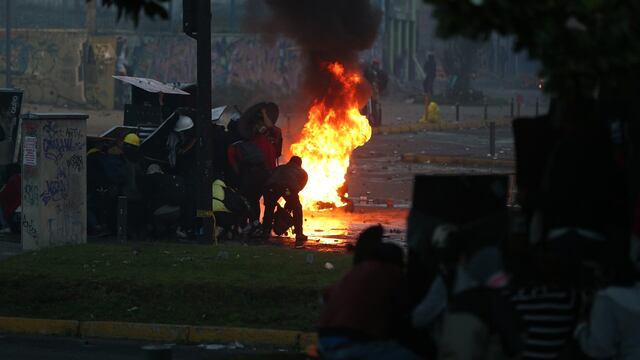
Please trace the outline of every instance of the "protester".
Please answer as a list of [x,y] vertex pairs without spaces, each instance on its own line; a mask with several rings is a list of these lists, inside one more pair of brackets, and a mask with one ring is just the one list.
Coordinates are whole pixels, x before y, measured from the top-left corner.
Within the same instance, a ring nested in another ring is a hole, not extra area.
[[112,190],[110,176],[105,166],[105,157],[108,156],[105,151],[104,145],[98,144],[88,150],[87,155],[87,218],[88,216],[87,228],[88,234],[97,236],[108,234],[109,211],[111,211],[109,205],[112,199],[115,195]]
[[241,135],[245,139],[234,143],[228,148],[228,159],[239,188],[240,192],[249,203],[251,207],[250,212],[251,230],[252,234],[259,237],[263,235],[259,220],[260,214],[259,200],[263,195],[263,191],[270,174],[277,167],[277,159],[280,155],[282,150],[282,135],[280,129],[275,126],[279,113],[277,105],[273,103],[258,103],[246,110],[233,126],[233,131]]
[[511,296],[511,300],[524,323],[526,338],[522,359],[558,359],[568,345],[573,331],[577,323],[579,311],[581,305],[579,293],[576,283],[578,265],[572,260],[573,254],[568,252],[563,252],[548,242],[543,242],[534,248],[533,272],[536,276],[531,284],[524,285],[514,290]]
[[425,78],[423,82],[423,88],[425,101],[424,114],[424,122],[432,121],[432,122],[436,119],[429,119],[430,112],[429,111],[433,97],[434,93],[434,89],[433,88],[436,76],[436,63],[434,54],[430,51],[427,55],[427,58],[425,62],[423,67],[425,75]]
[[402,249],[394,245],[382,242],[383,229],[380,225],[366,229],[360,234],[355,249],[353,267],[339,282],[326,291],[318,326],[318,349],[322,359],[417,359],[421,358],[400,344],[400,336],[408,326],[409,311],[407,285],[403,267]]
[[128,236],[134,239],[141,240],[146,237],[146,226],[148,222],[148,214],[146,210],[145,201],[142,192],[143,177],[144,175],[142,160],[142,156],[140,152],[140,138],[134,133],[125,135],[123,147],[123,157],[126,175],[119,194],[127,197],[127,228]]
[[302,158],[293,155],[287,164],[279,166],[274,170],[266,184],[264,195],[264,200],[265,210],[262,224],[264,233],[264,236],[269,236],[272,231],[274,211],[278,200],[283,197],[286,202],[285,209],[292,211],[293,215],[294,231],[296,235],[295,247],[302,247],[304,243],[308,238],[303,231],[303,212],[299,197],[299,193],[306,185],[308,179],[308,175],[302,167]]
[[6,226],[0,230],[2,232],[12,232],[16,233],[20,231],[20,220],[17,216],[16,211],[21,205],[21,170],[19,164],[12,164],[7,167],[7,181],[0,191],[0,216],[3,217],[2,222]]
[[503,269],[500,251],[496,247],[490,246],[479,250],[472,254],[461,255],[450,302],[443,322],[442,337],[440,343],[439,359],[486,359],[511,358],[517,356],[522,350],[521,332],[517,315],[507,300],[499,291],[507,285],[508,278]]
[[575,331],[575,336],[583,352],[592,358],[601,359],[631,360],[640,358],[640,206],[637,206],[633,233],[630,243],[631,277],[620,284],[615,284],[597,292],[587,321],[580,324]]
[[183,179],[179,176],[165,173],[159,164],[153,163],[148,166],[144,180],[144,184],[143,193],[146,207],[145,210],[148,214],[149,220],[153,233],[155,239],[169,229],[175,230],[180,217],[181,206],[184,201],[184,195],[186,191]]
[[181,205],[181,216],[180,225],[176,231],[176,235],[182,239],[195,236],[196,192],[197,181],[196,150],[195,146],[197,141],[195,134],[194,123],[190,116],[183,115],[179,115],[172,132],[168,135],[166,146],[169,152],[168,159],[170,167],[172,173],[180,176],[184,179],[186,192]]
[[231,239],[240,234],[241,229],[247,226],[250,206],[246,200],[232,188],[228,186],[222,179],[218,179],[213,182],[212,189],[212,208],[214,216],[214,220],[216,228],[220,228],[221,232],[216,232],[216,239],[226,237]]
[[240,193],[245,197],[249,204],[250,208],[249,218],[251,227],[250,231],[255,232],[260,232],[260,224],[259,220],[260,214],[260,206],[259,201],[270,172],[265,165],[264,154],[256,144],[250,141],[242,140],[231,145],[228,150],[229,163],[238,182]]

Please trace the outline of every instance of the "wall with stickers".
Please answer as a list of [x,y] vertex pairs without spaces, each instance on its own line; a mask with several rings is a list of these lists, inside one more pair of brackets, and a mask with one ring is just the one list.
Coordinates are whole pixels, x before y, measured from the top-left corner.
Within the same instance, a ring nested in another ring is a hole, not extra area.
[[22,148],[22,249],[29,250],[68,244],[86,243],[86,116],[75,114],[54,115],[50,114],[30,114],[23,117],[22,128],[23,135]]

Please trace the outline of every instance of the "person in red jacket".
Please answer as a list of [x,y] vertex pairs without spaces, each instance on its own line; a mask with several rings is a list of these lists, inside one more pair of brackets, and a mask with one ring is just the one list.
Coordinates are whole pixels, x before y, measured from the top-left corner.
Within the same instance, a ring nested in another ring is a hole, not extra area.
[[324,304],[318,324],[319,351],[323,359],[419,359],[419,356],[404,346],[399,341],[409,326],[409,318],[410,310],[407,284],[403,267],[402,250],[396,245],[382,242],[383,227],[379,225],[367,229],[361,233],[355,247],[353,267],[342,279],[325,293]]

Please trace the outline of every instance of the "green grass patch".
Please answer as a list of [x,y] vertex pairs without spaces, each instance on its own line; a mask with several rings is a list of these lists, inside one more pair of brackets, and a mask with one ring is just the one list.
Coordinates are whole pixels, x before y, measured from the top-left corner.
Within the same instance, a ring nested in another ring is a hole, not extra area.
[[[59,319],[124,321],[305,330],[312,330],[319,314],[319,298],[325,288],[339,279],[350,266],[351,256],[343,254],[310,252],[270,246],[221,245],[216,246],[149,243],[130,245],[104,245],[92,244],[60,247],[26,253],[9,259],[0,263],[0,315]],[[334,265],[334,270],[327,270],[324,265],[327,261]],[[309,253],[314,257],[310,264]]]

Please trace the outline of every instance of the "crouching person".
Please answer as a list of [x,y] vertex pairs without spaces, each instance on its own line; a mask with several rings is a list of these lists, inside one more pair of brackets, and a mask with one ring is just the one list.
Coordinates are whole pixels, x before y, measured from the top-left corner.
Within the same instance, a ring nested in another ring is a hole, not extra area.
[[302,158],[293,155],[287,164],[279,166],[274,170],[267,182],[264,194],[264,200],[265,208],[263,220],[263,235],[269,238],[273,226],[274,212],[277,202],[282,197],[286,202],[285,208],[291,210],[293,214],[294,230],[296,237],[295,247],[302,247],[307,238],[303,231],[303,212],[299,197],[299,193],[306,185],[308,179],[308,175],[302,167]]
[[240,234],[240,230],[246,227],[250,216],[250,206],[246,199],[229,186],[221,179],[216,179],[212,185],[212,206],[216,231],[216,241],[220,238],[227,238],[231,239]]
[[319,344],[318,349],[322,359],[420,359],[417,355],[401,345],[398,340],[408,327],[409,311],[406,281],[403,268],[402,250],[397,246],[382,242],[383,228],[379,225],[365,230],[360,236],[355,248],[353,267],[342,279],[325,293],[324,303],[318,326]]

